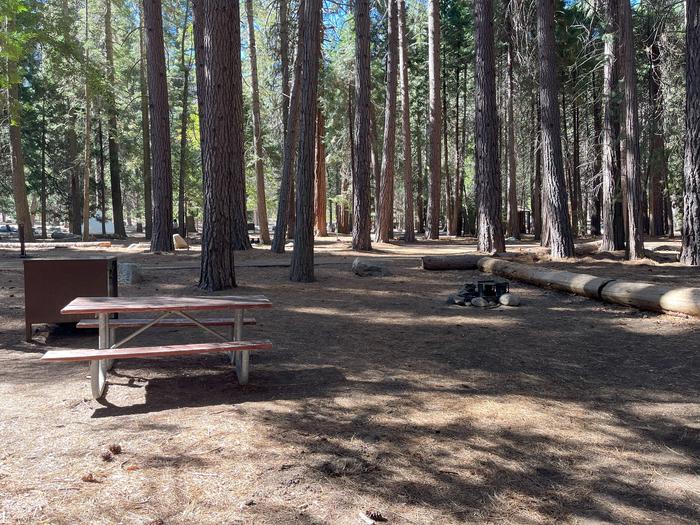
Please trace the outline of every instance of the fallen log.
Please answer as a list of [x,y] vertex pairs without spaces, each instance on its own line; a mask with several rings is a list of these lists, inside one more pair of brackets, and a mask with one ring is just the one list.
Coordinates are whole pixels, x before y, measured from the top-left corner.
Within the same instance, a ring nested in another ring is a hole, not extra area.
[[583,274],[537,267],[508,261],[485,257],[478,260],[478,266],[481,271],[525,282],[546,288],[550,288],[595,299],[601,299],[601,290],[605,285],[614,280],[609,278],[603,278],[587,274]]
[[602,289],[602,300],[609,302],[634,307],[645,310],[680,313],[700,317],[700,288],[671,288],[650,283],[622,281],[612,281]]
[[481,271],[547,288],[550,288],[590,298],[645,310],[673,313],[680,313],[700,317],[700,288],[672,288],[651,283],[620,281],[611,278],[599,277],[593,275],[548,269],[487,257],[478,260],[478,266]]
[[428,256],[422,257],[422,269],[427,270],[441,271],[450,270],[474,270],[478,269],[477,262],[483,257],[478,255],[465,255],[443,256]]

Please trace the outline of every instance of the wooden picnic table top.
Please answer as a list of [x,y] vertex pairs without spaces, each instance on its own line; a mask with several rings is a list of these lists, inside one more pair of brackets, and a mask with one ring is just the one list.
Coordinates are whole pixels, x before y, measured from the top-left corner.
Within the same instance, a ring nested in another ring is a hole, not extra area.
[[269,308],[273,305],[264,295],[254,295],[250,296],[190,296],[186,297],[170,296],[116,297],[78,297],[74,299],[61,310],[62,314],[71,315],[148,312],[179,311],[204,311],[240,309],[254,309]]

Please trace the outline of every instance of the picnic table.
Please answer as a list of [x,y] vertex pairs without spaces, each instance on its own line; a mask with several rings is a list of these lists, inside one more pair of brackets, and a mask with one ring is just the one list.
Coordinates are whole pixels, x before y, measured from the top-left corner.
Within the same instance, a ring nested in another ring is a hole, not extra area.
[[[249,351],[269,349],[273,346],[266,340],[243,341],[243,324],[255,324],[255,320],[243,317],[246,310],[271,308],[272,303],[262,295],[250,296],[199,296],[183,297],[169,296],[123,297],[76,297],[62,309],[61,313],[67,315],[89,315],[95,317],[78,322],[80,328],[98,328],[98,349],[54,350],[46,352],[42,359],[48,361],[90,361],[90,371],[92,395],[96,399],[102,397],[106,383],[106,374],[111,367],[114,359],[140,358],[222,352],[228,353],[240,384],[246,384],[249,378]],[[150,328],[159,326],[184,327],[198,327],[220,340],[218,343],[202,343],[130,348],[122,348],[123,345]],[[198,318],[193,315],[206,311],[225,311],[234,313],[232,318]],[[135,313],[155,313],[155,317],[143,319],[111,318],[112,314],[130,314]],[[133,332],[117,342],[115,333],[117,328],[133,328]],[[227,334],[220,334],[213,326],[224,326]]]

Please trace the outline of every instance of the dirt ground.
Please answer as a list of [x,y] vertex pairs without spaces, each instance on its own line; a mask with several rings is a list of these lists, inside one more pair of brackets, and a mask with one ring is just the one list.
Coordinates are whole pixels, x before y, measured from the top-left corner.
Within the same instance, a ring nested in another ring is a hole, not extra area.
[[[21,261],[12,250],[0,251],[0,523],[358,524],[358,512],[374,508],[393,524],[512,523],[700,523],[700,320],[637,311],[512,282],[511,289],[523,299],[522,307],[486,309],[446,305],[445,299],[465,282],[480,279],[479,272],[427,272],[420,270],[419,255],[474,251],[471,240],[381,246],[371,254],[391,268],[391,277],[363,278],[353,275],[348,240],[332,238],[318,243],[315,284],[289,283],[286,255],[273,255],[261,248],[237,255],[238,294],[265,294],[275,303],[272,310],[254,312],[259,324],[244,331],[251,337],[272,339],[275,349],[253,355],[249,385],[241,387],[223,355],[117,362],[104,401],[91,400],[85,363],[47,364],[38,360],[47,347],[95,347],[97,334],[39,330],[35,344],[24,343]],[[53,257],[111,253],[143,267],[144,283],[120,287],[120,295],[197,294],[199,252],[153,255],[126,244],[106,249],[49,248],[33,254]],[[630,264],[590,255],[576,262],[548,264],[677,285],[700,284],[699,271],[657,261]],[[193,330],[148,331],[136,344],[172,343],[207,340],[207,335]],[[115,442],[124,450],[111,461],[102,461],[101,454]],[[89,472],[96,482],[81,481]]]

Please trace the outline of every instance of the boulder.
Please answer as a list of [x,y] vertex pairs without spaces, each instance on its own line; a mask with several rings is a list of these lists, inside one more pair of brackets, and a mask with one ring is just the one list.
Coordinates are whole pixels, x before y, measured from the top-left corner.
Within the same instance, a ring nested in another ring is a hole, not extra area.
[[477,297],[471,300],[471,305],[477,307],[486,307],[490,304],[485,298],[481,297]]
[[358,257],[353,261],[352,268],[353,273],[361,277],[370,276],[386,276],[391,275],[388,269],[383,264]]
[[499,301],[501,305],[508,306],[519,306],[521,302],[519,296],[511,293],[507,293],[500,296]]
[[134,263],[118,263],[118,280],[119,284],[133,284],[141,282],[143,279],[138,265]]
[[176,233],[177,234],[173,234],[173,242],[175,249],[189,249],[189,246],[186,240],[180,235]]

